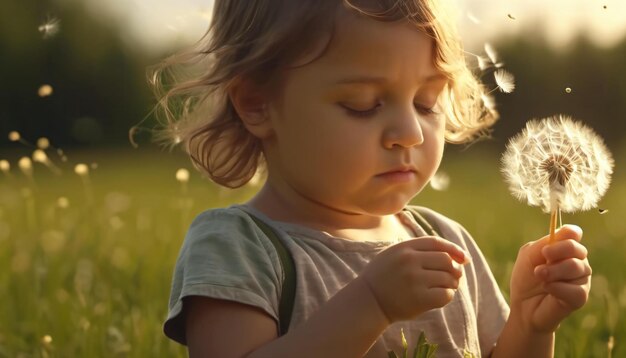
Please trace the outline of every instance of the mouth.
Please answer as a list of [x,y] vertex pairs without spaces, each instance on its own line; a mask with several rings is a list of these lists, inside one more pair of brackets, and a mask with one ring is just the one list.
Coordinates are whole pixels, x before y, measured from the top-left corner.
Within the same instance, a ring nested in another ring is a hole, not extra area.
[[377,177],[388,181],[401,183],[404,182],[411,182],[416,179],[417,173],[414,169],[410,168],[400,168],[385,172],[377,175]]

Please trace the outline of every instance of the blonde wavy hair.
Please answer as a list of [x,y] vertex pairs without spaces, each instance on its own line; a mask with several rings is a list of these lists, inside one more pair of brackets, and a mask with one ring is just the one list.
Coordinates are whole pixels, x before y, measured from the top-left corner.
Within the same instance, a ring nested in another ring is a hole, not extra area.
[[247,131],[229,99],[228,91],[239,79],[246,78],[269,89],[276,83],[281,69],[287,68],[302,55],[307,53],[324,34],[331,35],[326,48],[332,39],[339,10],[353,11],[379,21],[409,20],[419,29],[434,39],[434,66],[448,77],[449,82],[440,98],[440,103],[446,117],[446,141],[453,143],[465,143],[489,133],[489,128],[498,118],[497,112],[486,108],[483,99],[485,89],[466,64],[465,54],[458,36],[452,9],[440,0],[215,0],[211,24],[206,34],[191,48],[169,57],[149,70],[149,80],[158,99],[157,110],[164,126],[157,137],[171,144],[183,144],[195,167],[215,182],[226,187],[235,188],[246,184],[265,163],[260,140]]

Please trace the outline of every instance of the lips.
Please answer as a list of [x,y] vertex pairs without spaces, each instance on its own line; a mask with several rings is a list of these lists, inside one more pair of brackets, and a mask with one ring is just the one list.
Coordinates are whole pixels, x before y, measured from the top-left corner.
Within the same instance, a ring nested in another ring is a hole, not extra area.
[[417,177],[417,173],[415,169],[408,167],[400,167],[377,175],[377,177],[384,181],[388,183],[404,184],[411,183],[415,181]]

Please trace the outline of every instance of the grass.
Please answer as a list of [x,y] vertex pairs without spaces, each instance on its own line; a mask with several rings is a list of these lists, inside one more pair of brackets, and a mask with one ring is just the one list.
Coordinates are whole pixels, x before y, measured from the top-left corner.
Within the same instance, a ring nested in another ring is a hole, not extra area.
[[[0,152],[0,159],[9,159],[13,167],[11,176],[0,176],[0,323],[0,357],[186,357],[185,349],[162,336],[162,323],[166,314],[172,269],[184,234],[193,217],[203,210],[246,200],[256,189],[220,190],[193,171],[186,192],[175,178],[176,169],[192,167],[182,155],[137,151],[69,152],[69,162],[59,164],[64,173],[58,176],[36,162],[32,181],[27,180],[15,167],[17,157],[28,153]],[[454,153],[444,161],[443,168],[452,178],[450,188],[442,193],[426,188],[413,203],[429,206],[464,224],[482,248],[503,291],[507,293],[509,274],[519,246],[546,234],[549,216],[518,202],[508,194],[498,172],[498,153],[474,147],[464,154]],[[594,272],[591,298],[587,305],[564,322],[557,333],[556,357],[609,357],[608,342],[613,337],[613,357],[626,356],[626,349],[622,343],[626,337],[626,282],[624,264],[626,249],[626,222],[623,218],[626,193],[626,176],[616,171],[613,185],[601,205],[610,211],[602,216],[596,211],[564,216],[564,222],[578,223],[585,231],[585,238]],[[85,181],[73,172],[73,163],[97,164]]]

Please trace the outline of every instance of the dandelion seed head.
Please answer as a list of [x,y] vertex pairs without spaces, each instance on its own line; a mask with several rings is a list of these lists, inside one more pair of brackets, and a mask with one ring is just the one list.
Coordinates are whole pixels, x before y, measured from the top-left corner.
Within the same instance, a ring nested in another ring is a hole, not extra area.
[[176,180],[182,183],[187,183],[189,180],[190,174],[188,170],[183,168],[179,169],[178,169],[176,173]]
[[37,147],[40,149],[44,150],[49,148],[50,144],[49,140],[45,137],[42,137],[37,140]]
[[439,171],[431,178],[430,182],[430,186],[435,190],[440,191],[444,191],[448,189],[450,182],[450,178],[448,174],[442,171]]
[[565,116],[561,115],[540,120],[529,121],[523,131],[511,139],[502,158],[502,172],[513,195],[533,206],[540,206],[544,212],[550,212],[558,206],[564,212],[593,209],[609,187],[613,166],[613,158],[601,139],[588,127]]
[[89,172],[89,168],[86,164],[82,163],[80,163],[76,165],[74,169],[75,173],[80,176],[87,176]]
[[43,150],[39,149],[37,149],[33,152],[32,159],[33,157],[33,161],[41,163],[46,163],[48,160],[48,158],[46,154]]
[[8,173],[9,172],[11,167],[9,161],[5,160],[0,160],[0,170],[6,173]]
[[8,136],[9,140],[13,142],[16,142],[20,140],[21,138],[21,136],[19,132],[15,131],[11,131]]
[[54,91],[52,86],[48,84],[43,84],[45,85],[40,86],[38,90],[38,93],[39,97],[47,97],[53,94],[53,90]]
[[515,80],[513,75],[509,72],[502,69],[500,69],[494,72],[494,77],[497,85],[500,90],[505,93],[511,93],[515,88]]

